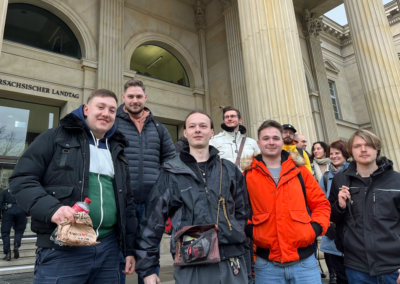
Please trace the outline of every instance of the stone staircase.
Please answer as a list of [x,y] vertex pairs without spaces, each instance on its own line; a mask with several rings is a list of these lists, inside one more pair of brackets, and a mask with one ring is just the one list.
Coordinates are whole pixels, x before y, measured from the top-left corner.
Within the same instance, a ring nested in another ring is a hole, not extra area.
[[[20,255],[20,259],[13,259],[14,255],[12,251],[11,255],[12,257],[11,261],[5,261],[1,259],[5,256],[1,253],[0,256],[0,275],[13,274],[20,273],[33,272],[34,265],[35,261],[35,257],[36,245],[35,247],[36,239],[36,235],[31,230],[30,218],[28,221],[26,229],[25,230],[20,249],[19,248]],[[11,230],[11,249],[13,251],[14,243],[14,232],[15,231]],[[3,243],[0,239],[0,251],[2,252],[3,248]]]

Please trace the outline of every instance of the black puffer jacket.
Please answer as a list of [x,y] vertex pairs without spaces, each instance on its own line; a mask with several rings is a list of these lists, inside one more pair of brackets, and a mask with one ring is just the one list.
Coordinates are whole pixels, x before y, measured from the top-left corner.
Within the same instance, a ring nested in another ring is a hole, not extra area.
[[[37,232],[37,246],[47,248],[51,247],[64,250],[73,249],[72,247],[55,245],[49,238],[57,225],[51,222],[52,215],[63,205],[73,206],[78,201],[83,201],[88,195],[90,157],[89,138],[85,129],[85,122],[73,114],[69,114],[59,122],[61,126],[50,129],[38,136],[21,157],[10,178],[10,188],[20,207],[32,217],[32,231]],[[137,222],[130,183],[126,157],[124,155],[124,149],[127,145],[126,139],[117,129],[109,140],[115,174],[114,179],[114,192],[117,205],[118,227],[118,238],[121,251],[126,255],[133,255],[133,245],[137,227]]]
[[[136,272],[142,277],[153,274],[159,263],[159,246],[164,230],[164,222],[171,215],[173,234],[183,227],[189,225],[216,224],[219,194],[220,176],[220,160],[217,150],[210,145],[210,157],[207,163],[206,172],[206,184],[205,184],[196,161],[188,152],[187,147],[177,156],[163,164],[160,176],[156,183],[148,200],[145,213],[140,225],[140,233],[136,241],[137,248],[136,255]],[[227,160],[222,159],[223,171],[222,187],[221,192],[226,201],[227,214],[232,226],[231,231],[225,217],[222,203],[220,208],[219,221],[219,230],[218,234],[221,258],[226,259],[244,254],[242,244],[246,237],[244,231],[248,216],[249,209],[246,189],[244,185],[242,173],[235,165]],[[171,238],[171,253],[175,255],[175,244]]]
[[[125,149],[125,153],[128,159],[131,183],[135,199],[135,203],[145,203],[149,194],[157,179],[160,174],[159,165],[176,155],[176,151],[170,135],[164,125],[154,120],[153,115],[150,113],[145,122],[141,134],[128,115],[123,109],[124,104],[118,108],[116,121],[118,130],[121,131],[129,142],[129,146]],[[162,141],[160,139],[161,135]]]
[[[350,163],[347,169],[339,173],[333,178],[329,200],[332,206],[331,221],[337,224],[337,233],[341,239],[344,250],[345,259],[344,263],[346,267],[375,276],[391,273],[398,270],[400,265],[400,173],[394,171],[391,161],[382,156],[378,164],[378,168],[369,178],[365,179],[358,175],[355,162]],[[338,202],[339,189],[344,185],[350,187],[350,192],[353,203],[347,206],[345,210],[341,209]]]

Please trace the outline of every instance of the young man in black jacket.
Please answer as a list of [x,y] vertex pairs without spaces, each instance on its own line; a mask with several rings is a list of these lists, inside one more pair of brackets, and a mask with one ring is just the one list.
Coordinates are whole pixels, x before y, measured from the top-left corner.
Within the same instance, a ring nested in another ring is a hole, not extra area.
[[344,251],[346,271],[349,282],[353,284],[364,283],[396,283],[400,283],[399,271],[400,262],[400,174],[394,171],[392,162],[385,157],[380,157],[381,143],[377,136],[366,130],[358,130],[351,137],[348,143],[348,151],[354,160],[347,169],[337,175],[333,178],[329,200],[332,206],[331,222],[336,223],[338,233],[341,237],[341,244]]
[[[218,224],[218,237],[221,262],[205,265],[200,264],[178,268],[175,268],[174,275],[177,284],[189,283],[194,284],[215,284],[219,283],[242,284],[247,283],[246,267],[243,256],[244,251],[243,244],[245,237],[244,229],[247,221],[249,211],[246,192],[241,171],[232,163],[218,156],[218,150],[208,144],[213,134],[213,124],[209,115],[201,111],[194,111],[189,114],[184,125],[184,134],[189,142],[189,147],[184,148],[180,154],[162,165],[160,176],[152,190],[148,200],[145,214],[140,225],[140,231],[137,241],[136,260],[137,258],[136,270],[139,275],[144,278],[144,284],[152,284],[161,283],[155,272],[159,262],[159,245],[164,231],[164,223],[167,217],[171,215],[173,234],[185,226],[209,224],[213,226]],[[175,244],[172,237],[171,242],[171,254],[182,253],[182,249],[176,252]]]
[[[125,138],[116,128],[114,124],[117,108],[117,97],[113,92],[103,89],[92,91],[86,104],[69,114],[60,121],[60,126],[48,130],[37,137],[20,159],[10,179],[10,188],[18,203],[32,218],[32,231],[37,233],[37,246],[34,276],[34,283],[119,283],[119,250],[123,252],[126,259],[125,274],[133,274],[135,264],[133,246],[137,225],[127,161],[123,150],[128,144]],[[62,221],[69,219],[74,226],[74,210],[72,206],[78,201],[82,201],[87,197],[91,198],[90,215],[100,244],[88,247],[79,247],[59,246],[50,239],[51,234]]]

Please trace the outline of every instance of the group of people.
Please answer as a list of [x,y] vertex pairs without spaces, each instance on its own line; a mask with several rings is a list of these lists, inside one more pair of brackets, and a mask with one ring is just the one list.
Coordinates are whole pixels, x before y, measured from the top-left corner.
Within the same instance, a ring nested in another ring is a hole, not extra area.
[[[151,284],[161,283],[159,276],[160,244],[168,217],[172,225],[171,250],[175,265],[174,276],[176,283],[258,283],[322,283],[315,255],[316,239],[328,233],[322,240],[321,247],[338,283],[400,283],[398,270],[400,266],[400,187],[395,182],[399,177],[390,160],[380,156],[381,146],[379,138],[367,130],[358,130],[347,142],[337,141],[325,148],[323,142],[314,143],[311,156],[306,151],[306,137],[296,133],[295,126],[268,119],[259,126],[256,141],[246,136],[240,111],[233,107],[223,108],[222,132],[215,136],[212,118],[201,110],[188,113],[183,126],[184,137],[174,145],[167,130],[145,106],[147,95],[143,82],[133,79],[124,84],[123,105],[118,107],[116,95],[107,89],[94,90],[86,103],[62,119],[59,127],[52,128],[36,138],[19,160],[10,179],[10,191],[20,206],[32,219],[32,231],[37,232],[37,247],[33,283],[125,283],[125,275],[137,272],[140,283]],[[67,218],[74,224],[74,203],[87,197],[92,200],[89,213],[100,244],[89,247],[58,246],[49,238],[56,226]],[[250,275],[253,252],[255,256],[255,279]],[[199,231],[190,235],[198,227],[211,229],[212,235]]]

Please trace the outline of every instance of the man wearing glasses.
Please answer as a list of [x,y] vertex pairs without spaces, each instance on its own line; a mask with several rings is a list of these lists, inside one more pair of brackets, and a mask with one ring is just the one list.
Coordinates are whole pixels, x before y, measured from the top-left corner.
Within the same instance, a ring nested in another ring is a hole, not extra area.
[[240,111],[231,106],[227,106],[223,108],[223,118],[224,122],[220,125],[223,131],[216,135],[211,138],[210,144],[219,150],[220,157],[229,160],[241,169],[240,164],[241,159],[247,156],[252,156],[256,152],[260,152],[259,148],[256,141],[248,137],[245,137],[246,129],[242,124],[241,126],[242,120]]

